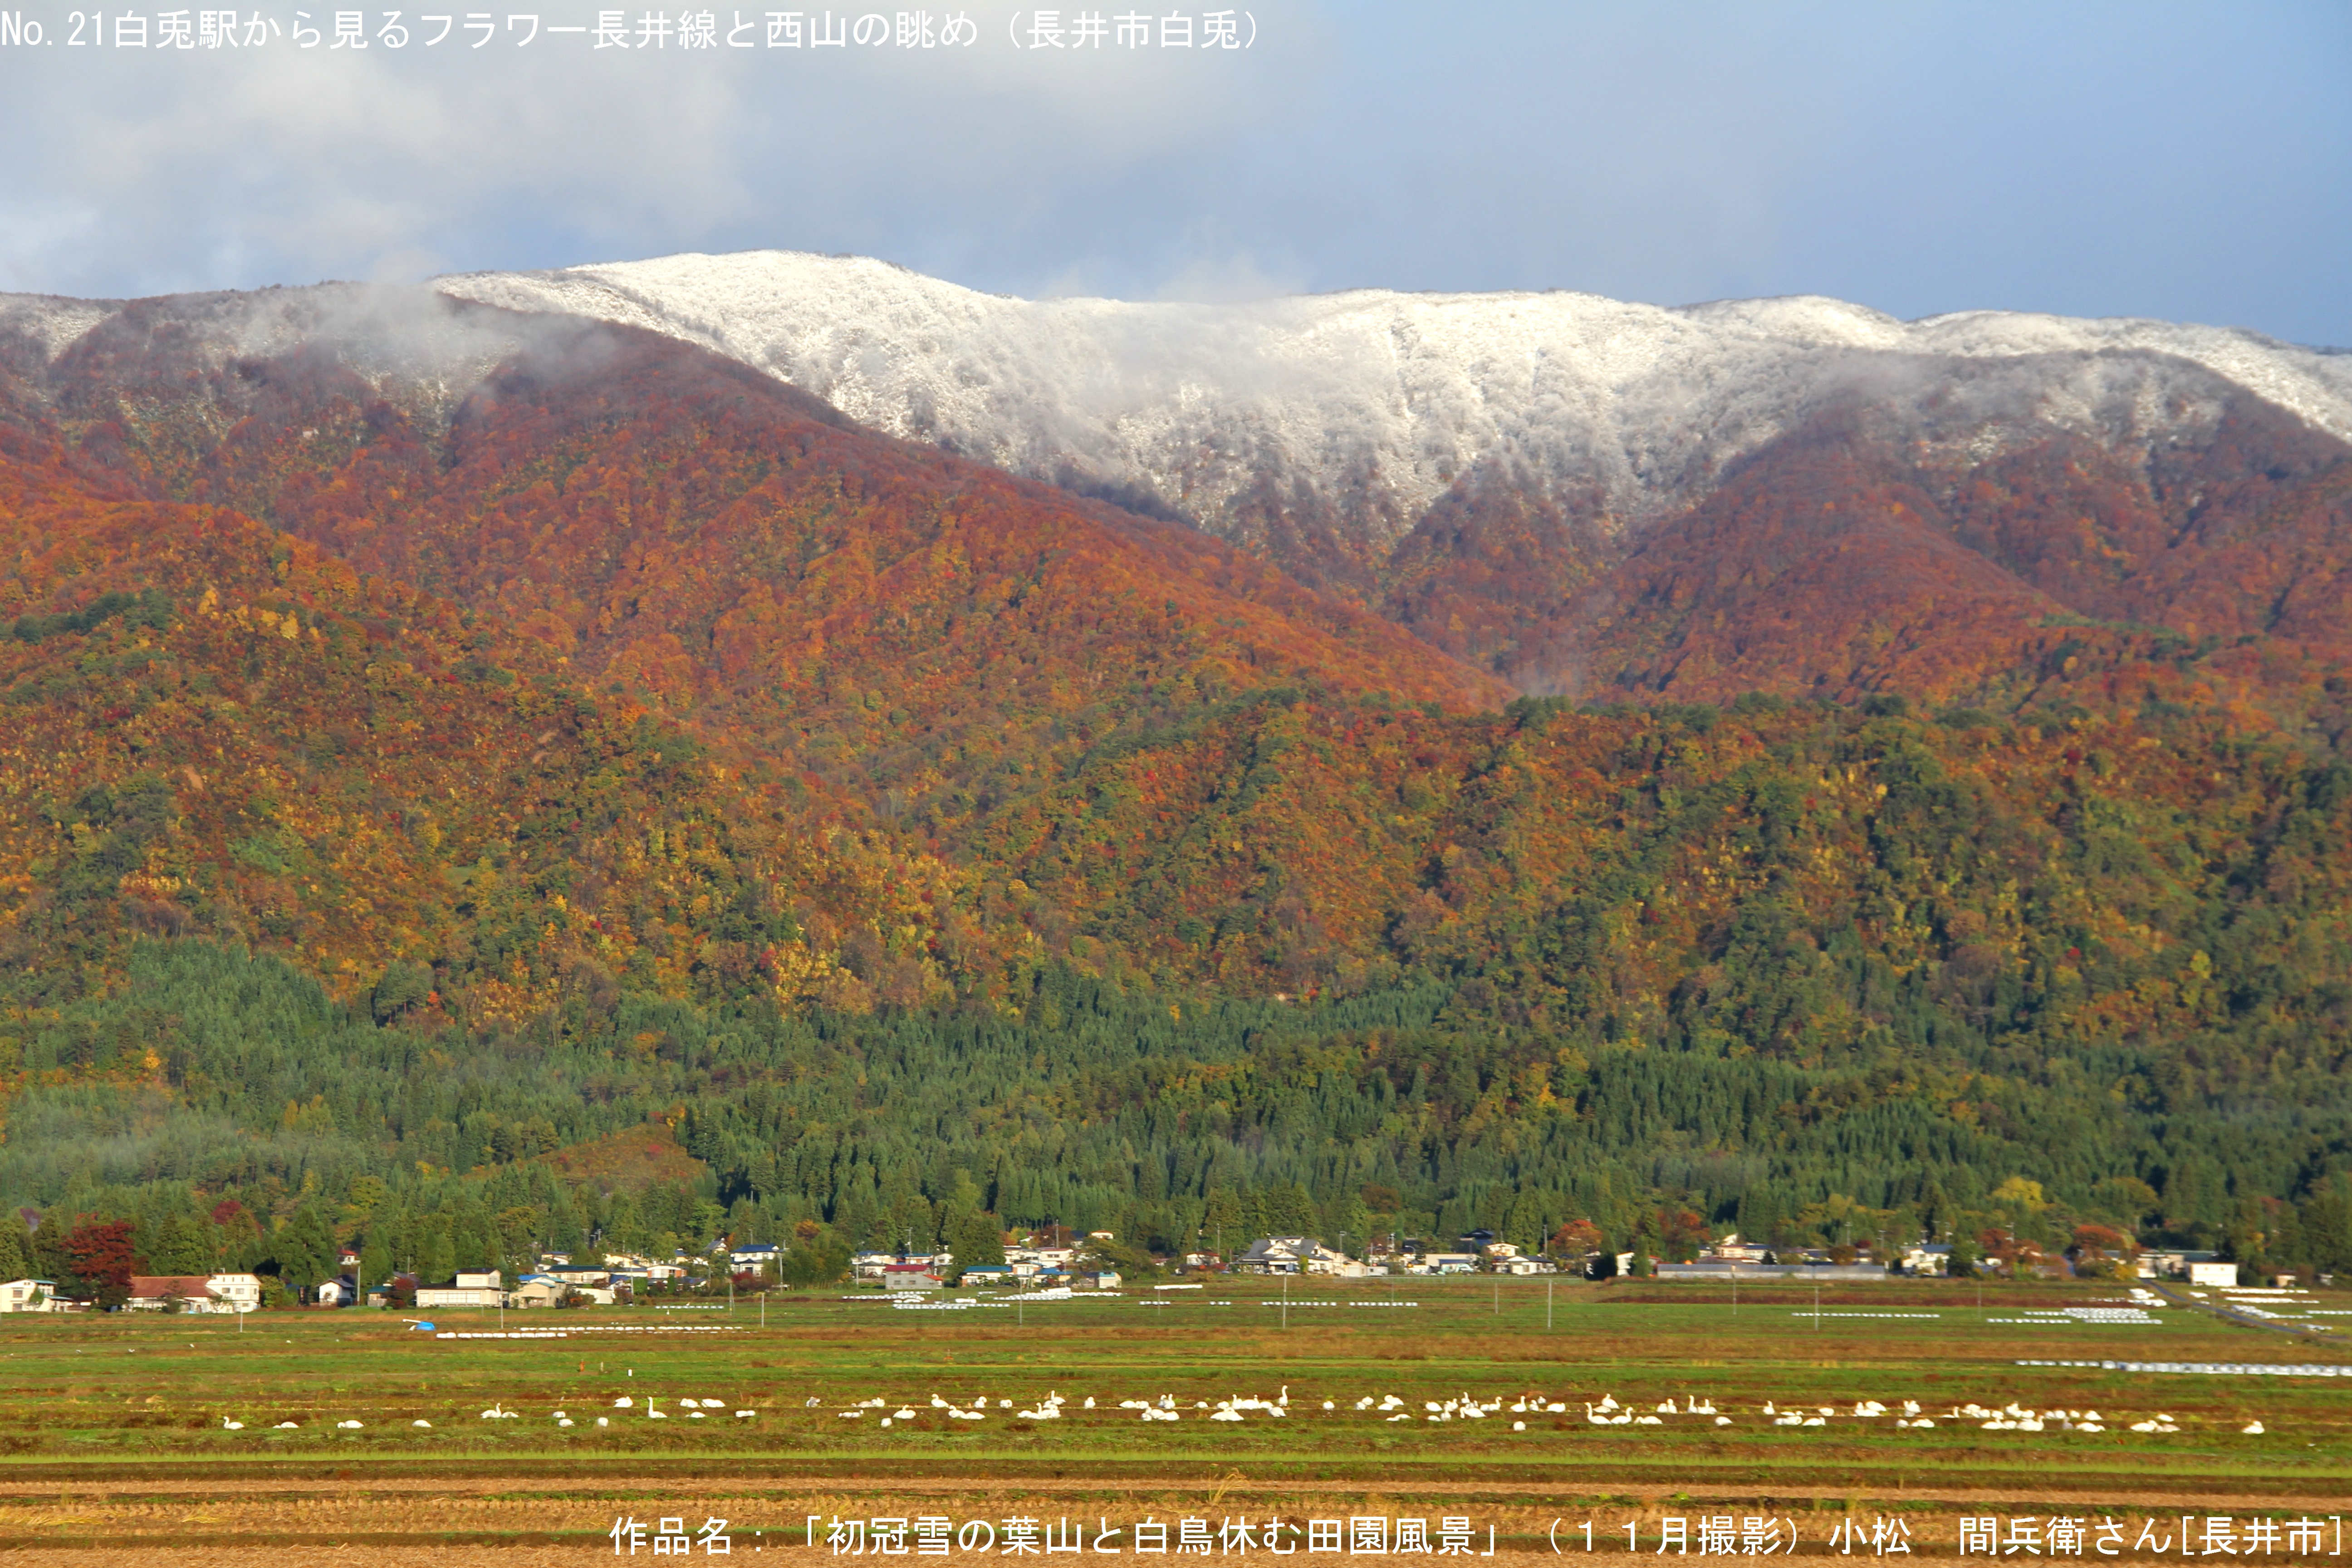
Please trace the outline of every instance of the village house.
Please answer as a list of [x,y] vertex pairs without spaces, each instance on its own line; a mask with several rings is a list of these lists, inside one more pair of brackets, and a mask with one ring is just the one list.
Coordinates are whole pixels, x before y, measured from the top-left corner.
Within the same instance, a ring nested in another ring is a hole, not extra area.
[[130,1283],[129,1295],[125,1303],[126,1310],[139,1311],[161,1311],[170,1310],[188,1311],[209,1311],[213,1306],[206,1276],[133,1276]]
[[54,1310],[55,1282],[44,1279],[25,1279],[0,1283],[0,1312]]
[[879,1278],[884,1289],[893,1291],[927,1291],[940,1289],[943,1283],[941,1276],[927,1262],[894,1262],[883,1266]]
[[566,1266],[550,1268],[542,1271],[545,1276],[569,1285],[585,1288],[599,1288],[607,1286],[611,1279],[611,1271],[604,1268],[573,1268]]
[[1076,1248],[1071,1246],[1012,1247],[1005,1248],[1005,1260],[1018,1277],[1026,1279],[1048,1271],[1066,1272],[1076,1257]]
[[1361,1263],[1307,1237],[1270,1237],[1257,1239],[1235,1259],[1234,1267],[1237,1271],[1265,1275],[1313,1274],[1352,1277],[1369,1272]]
[[257,1311],[261,1305],[263,1290],[260,1278],[249,1272],[220,1272],[208,1277],[206,1281],[208,1291],[219,1305],[214,1310],[238,1312]]
[[[208,1276],[133,1276],[126,1306],[131,1310],[163,1310],[176,1300],[178,1310],[192,1312],[230,1312],[256,1310],[260,1306],[262,1288],[259,1277],[247,1273],[224,1273]],[[0,1296],[9,1288],[0,1287]]]
[[507,1294],[507,1305],[520,1309],[553,1307],[560,1304],[572,1287],[552,1275],[535,1273],[520,1276],[513,1289]]
[[1770,1255],[1769,1249],[1761,1244],[1744,1242],[1736,1233],[1701,1250],[1697,1260],[1734,1265],[1763,1264]]
[[504,1304],[505,1295],[501,1273],[498,1270],[462,1270],[457,1273],[454,1285],[446,1287],[420,1287],[415,1293],[415,1305],[419,1310],[477,1307],[495,1308]]

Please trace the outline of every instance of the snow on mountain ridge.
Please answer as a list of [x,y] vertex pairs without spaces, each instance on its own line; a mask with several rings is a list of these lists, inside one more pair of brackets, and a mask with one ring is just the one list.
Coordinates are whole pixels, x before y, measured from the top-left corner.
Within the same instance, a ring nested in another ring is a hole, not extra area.
[[21,331],[39,344],[46,359],[54,360],[65,348],[120,310],[121,301],[87,300],[52,296],[23,295],[0,295],[0,331]]
[[2039,362],[2025,375],[1993,374],[2004,419],[2152,439],[2217,414],[2216,389],[2202,378],[2111,363],[2132,355],[2189,362],[2352,440],[2352,363],[2230,329],[1971,310],[1907,322],[1842,300],[1798,296],[1664,308],[1571,292],[1435,295],[1367,289],[1222,306],[988,295],[870,258],[761,252],[443,278],[434,285],[452,296],[526,310],[555,310],[629,323],[703,344],[811,391],[860,421],[1039,477],[1144,488],[1219,531],[1236,499],[1268,481],[1343,502],[1385,548],[1457,479],[1484,464],[1511,462],[1544,488],[1597,484],[1619,521],[1679,505],[1731,459],[1763,444],[1856,380],[1916,384],[1903,361]]

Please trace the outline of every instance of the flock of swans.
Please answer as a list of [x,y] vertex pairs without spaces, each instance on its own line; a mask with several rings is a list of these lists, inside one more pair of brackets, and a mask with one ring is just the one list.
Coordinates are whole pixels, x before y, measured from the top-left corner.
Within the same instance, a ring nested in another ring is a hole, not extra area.
[[[1970,1402],[1931,1415],[1916,1400],[1905,1399],[1895,1408],[1874,1399],[1856,1401],[1844,1412],[1831,1405],[1785,1407],[1768,1399],[1757,1413],[1774,1427],[1822,1428],[1836,1421],[1871,1421],[1892,1416],[1894,1429],[1926,1430],[1971,1424],[1986,1431],[2105,1433],[2111,1423],[2096,1410],[2031,1407],[2014,1400],[1996,1408]],[[1445,1423],[1512,1415],[1511,1431],[1525,1432],[1528,1416],[1565,1416],[1572,1407],[1569,1401],[1535,1393],[1482,1400],[1465,1391],[1451,1399],[1412,1402],[1395,1394],[1360,1396],[1348,1409],[1391,1423]],[[1114,1408],[1134,1414],[1144,1423],[1174,1423],[1190,1415],[1214,1422],[1288,1418],[1293,1402],[1287,1385],[1274,1398],[1240,1395],[1181,1404],[1172,1394],[1119,1400]],[[1664,1426],[1668,1417],[1701,1417],[1718,1428],[1738,1425],[1709,1398],[1671,1396],[1643,1411],[1605,1394],[1598,1402],[1580,1401],[1586,1424],[1594,1426]],[[982,1422],[991,1412],[992,1397],[982,1394],[961,1404],[932,1394],[924,1408],[875,1395],[833,1412],[839,1420],[860,1420],[878,1413],[877,1428],[904,1428],[929,1413],[947,1422]],[[1030,1423],[1061,1419],[1071,1400],[1051,1390],[1024,1408],[1010,1397],[995,1397],[993,1409]],[[655,1421],[672,1418],[658,1398],[624,1395],[612,1400],[610,1410]],[[730,1407],[716,1398],[680,1397],[670,1401],[688,1420],[703,1420]],[[2137,1434],[2173,1434],[2181,1429],[2171,1415],[2161,1413],[2124,1428]],[[520,1420],[521,1414],[497,1404],[479,1412],[480,1420]],[[586,1419],[556,1408],[549,1418],[557,1428],[572,1428]],[[760,1411],[746,1406],[731,1412],[738,1420],[754,1419]],[[335,1423],[338,1430],[362,1429],[362,1421],[348,1418]],[[1096,1411],[1097,1399],[1088,1395],[1075,1406],[1081,1411]],[[594,1427],[609,1427],[615,1417],[609,1414],[593,1416]],[[2244,1435],[2263,1435],[2261,1421],[2240,1428]],[[1338,1401],[1325,1398],[1319,1411],[1338,1414]],[[271,1430],[299,1430],[299,1422],[278,1422]],[[245,1423],[224,1417],[225,1430],[244,1430]],[[803,1410],[823,1407],[814,1394],[803,1401]],[[415,1419],[412,1428],[431,1429],[430,1420]]]

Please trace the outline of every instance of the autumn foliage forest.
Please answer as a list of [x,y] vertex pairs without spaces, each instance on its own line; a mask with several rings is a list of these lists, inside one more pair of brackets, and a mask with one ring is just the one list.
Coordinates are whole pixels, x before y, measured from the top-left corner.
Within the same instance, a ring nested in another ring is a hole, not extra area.
[[307,1280],[338,1239],[426,1272],[535,1251],[792,1237],[820,1247],[945,1238],[970,1256],[1007,1226],[1076,1224],[1163,1248],[1270,1229],[1541,1238],[1582,1220],[1615,1247],[1685,1220],[1800,1243],[1988,1233],[2060,1247],[2085,1223],[2279,1261],[2352,1267],[2351,451],[2250,398],[2207,446],[2140,463],[2051,446],[1958,475],[1885,446],[1857,408],[1759,452],[1688,514],[1625,542],[1514,497],[1457,494],[1396,551],[1384,587],[1335,597],[1201,533],[866,432],[789,387],[677,343],[585,322],[468,321],[505,338],[463,386],[401,375],[323,342],[223,353],[171,301],[127,312],[53,359],[28,338],[0,342],[0,1196],[42,1224],[0,1229],[0,1262],[74,1277],[66,1236],[121,1221],[143,1267],[243,1263]]

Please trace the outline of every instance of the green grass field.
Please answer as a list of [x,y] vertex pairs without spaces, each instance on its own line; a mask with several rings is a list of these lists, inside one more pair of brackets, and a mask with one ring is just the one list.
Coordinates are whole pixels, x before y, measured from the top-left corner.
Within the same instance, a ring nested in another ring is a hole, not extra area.
[[[597,1516],[672,1491],[735,1491],[780,1531],[844,1505],[887,1512],[891,1497],[1086,1496],[1114,1513],[1137,1498],[1347,1496],[1395,1507],[1480,1503],[1518,1538],[1564,1505],[1655,1513],[1676,1499],[1947,1510],[1986,1498],[2085,1508],[2311,1509],[2352,1494],[2352,1379],[2143,1373],[2019,1362],[2123,1360],[2345,1364],[2352,1352],[2332,1337],[2259,1332],[2184,1308],[2132,1326],[2017,1319],[2119,1298],[2114,1286],[1971,1287],[1897,1281],[1824,1292],[1779,1286],[1654,1285],[1479,1280],[1293,1284],[1235,1281],[1196,1291],[949,1310],[899,1310],[879,1300],[781,1295],[723,1311],[507,1312],[509,1331],[564,1330],[562,1339],[441,1339],[371,1310],[213,1317],[0,1317],[0,1488],[11,1498],[0,1539],[61,1540],[49,1514],[106,1532],[130,1527],[72,1499],[163,1497],[154,1542],[215,1539],[194,1497],[399,1496],[401,1528],[341,1535],[402,1541],[584,1539],[585,1525],[487,1529],[450,1500],[509,1495]],[[1993,1429],[1948,1412],[1970,1405],[2099,1415],[2103,1431]],[[1219,1401],[1280,1398],[1287,1415],[1209,1420]],[[498,1313],[436,1314],[442,1331],[498,1332]],[[1606,1400],[1653,1423],[1595,1426],[1585,1407]],[[1181,1419],[1147,1421],[1119,1402],[1167,1398]],[[219,1536],[221,1542],[284,1539],[282,1521]],[[968,1409],[985,1397],[985,1419],[949,1419],[933,1397]],[[1935,1426],[1897,1429],[1907,1399]],[[1023,1415],[1058,1393],[1059,1418]],[[2130,1432],[2161,1415],[2177,1431]]]

